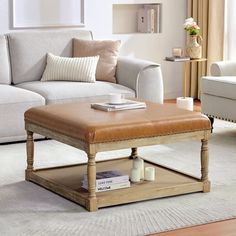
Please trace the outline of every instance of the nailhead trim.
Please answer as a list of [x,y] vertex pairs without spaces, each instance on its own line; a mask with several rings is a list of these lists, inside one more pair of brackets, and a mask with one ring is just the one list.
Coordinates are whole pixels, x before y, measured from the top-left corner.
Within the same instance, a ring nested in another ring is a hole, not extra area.
[[236,123],[236,120],[232,120],[227,118],[223,118],[218,116],[210,115],[205,113],[203,113],[209,117],[214,118],[216,118],[222,120],[231,122]]
[[[157,135],[153,136],[141,136],[133,138],[132,139],[150,138],[152,138],[162,136],[168,136],[178,134],[193,132],[202,131],[212,130],[210,129],[196,129],[194,130],[187,130],[183,132],[173,132],[162,134]],[[92,142],[89,144],[106,143],[114,142],[125,141],[130,140],[132,138],[128,138],[126,139],[114,139],[113,141],[113,139],[105,141],[100,142],[96,141],[97,142]],[[30,121],[30,123],[48,130],[56,132],[66,136],[68,135],[64,134],[61,132],[53,129],[47,128],[31,121],[27,120],[29,123]],[[84,139],[71,137],[72,138],[77,139],[83,142],[87,143],[86,139],[85,141]]]

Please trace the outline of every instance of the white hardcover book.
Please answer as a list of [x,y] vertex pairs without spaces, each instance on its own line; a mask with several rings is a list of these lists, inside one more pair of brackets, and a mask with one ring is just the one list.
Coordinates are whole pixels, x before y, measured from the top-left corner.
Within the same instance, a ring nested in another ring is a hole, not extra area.
[[141,7],[138,11],[137,16],[138,32],[145,33],[147,32],[147,16],[146,12],[147,13],[146,9],[142,8]]
[[150,9],[152,8],[148,9],[147,10],[147,32],[150,33],[154,33],[155,31],[154,26],[155,28],[155,9]]
[[131,100],[124,99],[121,104],[113,104],[105,102],[101,103],[92,103],[91,106],[92,108],[104,111],[117,111],[126,110],[141,109],[146,108],[146,103],[144,102],[135,101]]
[[[97,172],[96,175],[96,186],[104,185],[108,185],[118,183],[125,182],[129,181],[129,176],[127,175],[125,175],[118,171],[104,171],[102,172]],[[83,179],[82,184],[86,186],[88,185],[87,176],[86,174],[84,177],[84,181]]]
[[146,4],[144,7],[144,8],[149,9],[154,9],[154,32],[156,33],[160,33],[160,4]]
[[[98,192],[108,191],[113,190],[119,189],[126,188],[130,187],[130,181],[128,181],[126,182],[118,183],[109,185],[97,186],[96,187],[95,191]],[[82,188],[86,189],[87,190],[88,190],[88,186],[86,185],[82,185]]]
[[159,33],[160,33],[160,23],[161,25],[160,18],[160,5],[157,5],[156,8],[156,15],[155,19],[156,27],[156,32]]

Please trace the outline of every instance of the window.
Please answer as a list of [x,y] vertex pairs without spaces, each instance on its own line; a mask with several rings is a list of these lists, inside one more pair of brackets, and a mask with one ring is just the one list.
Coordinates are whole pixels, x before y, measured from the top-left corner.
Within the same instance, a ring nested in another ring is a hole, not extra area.
[[236,13],[235,15],[236,9],[236,1],[234,0],[226,0],[225,3],[226,3],[225,12],[225,60],[236,60]]

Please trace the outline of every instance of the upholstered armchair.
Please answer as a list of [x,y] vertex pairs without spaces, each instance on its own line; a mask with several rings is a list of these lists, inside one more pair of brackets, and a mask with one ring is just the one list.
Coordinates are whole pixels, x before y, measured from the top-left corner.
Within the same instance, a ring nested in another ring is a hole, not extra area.
[[222,119],[227,121],[236,122],[236,61],[222,61],[220,62],[216,62],[211,65],[211,76],[206,76],[202,78],[201,85],[201,97],[202,113],[206,114],[210,118],[213,124],[214,118]]

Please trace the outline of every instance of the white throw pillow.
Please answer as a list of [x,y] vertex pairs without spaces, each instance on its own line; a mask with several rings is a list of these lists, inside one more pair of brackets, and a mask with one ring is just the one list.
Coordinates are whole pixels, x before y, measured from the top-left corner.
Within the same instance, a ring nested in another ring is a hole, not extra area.
[[99,56],[87,57],[80,57],[76,58],[64,57],[56,56],[50,53],[48,53],[47,58],[47,64],[45,70],[41,79],[41,81],[61,80],[65,81],[71,81],[90,82],[94,82],[96,81],[96,77],[95,77],[97,65],[99,58]]

